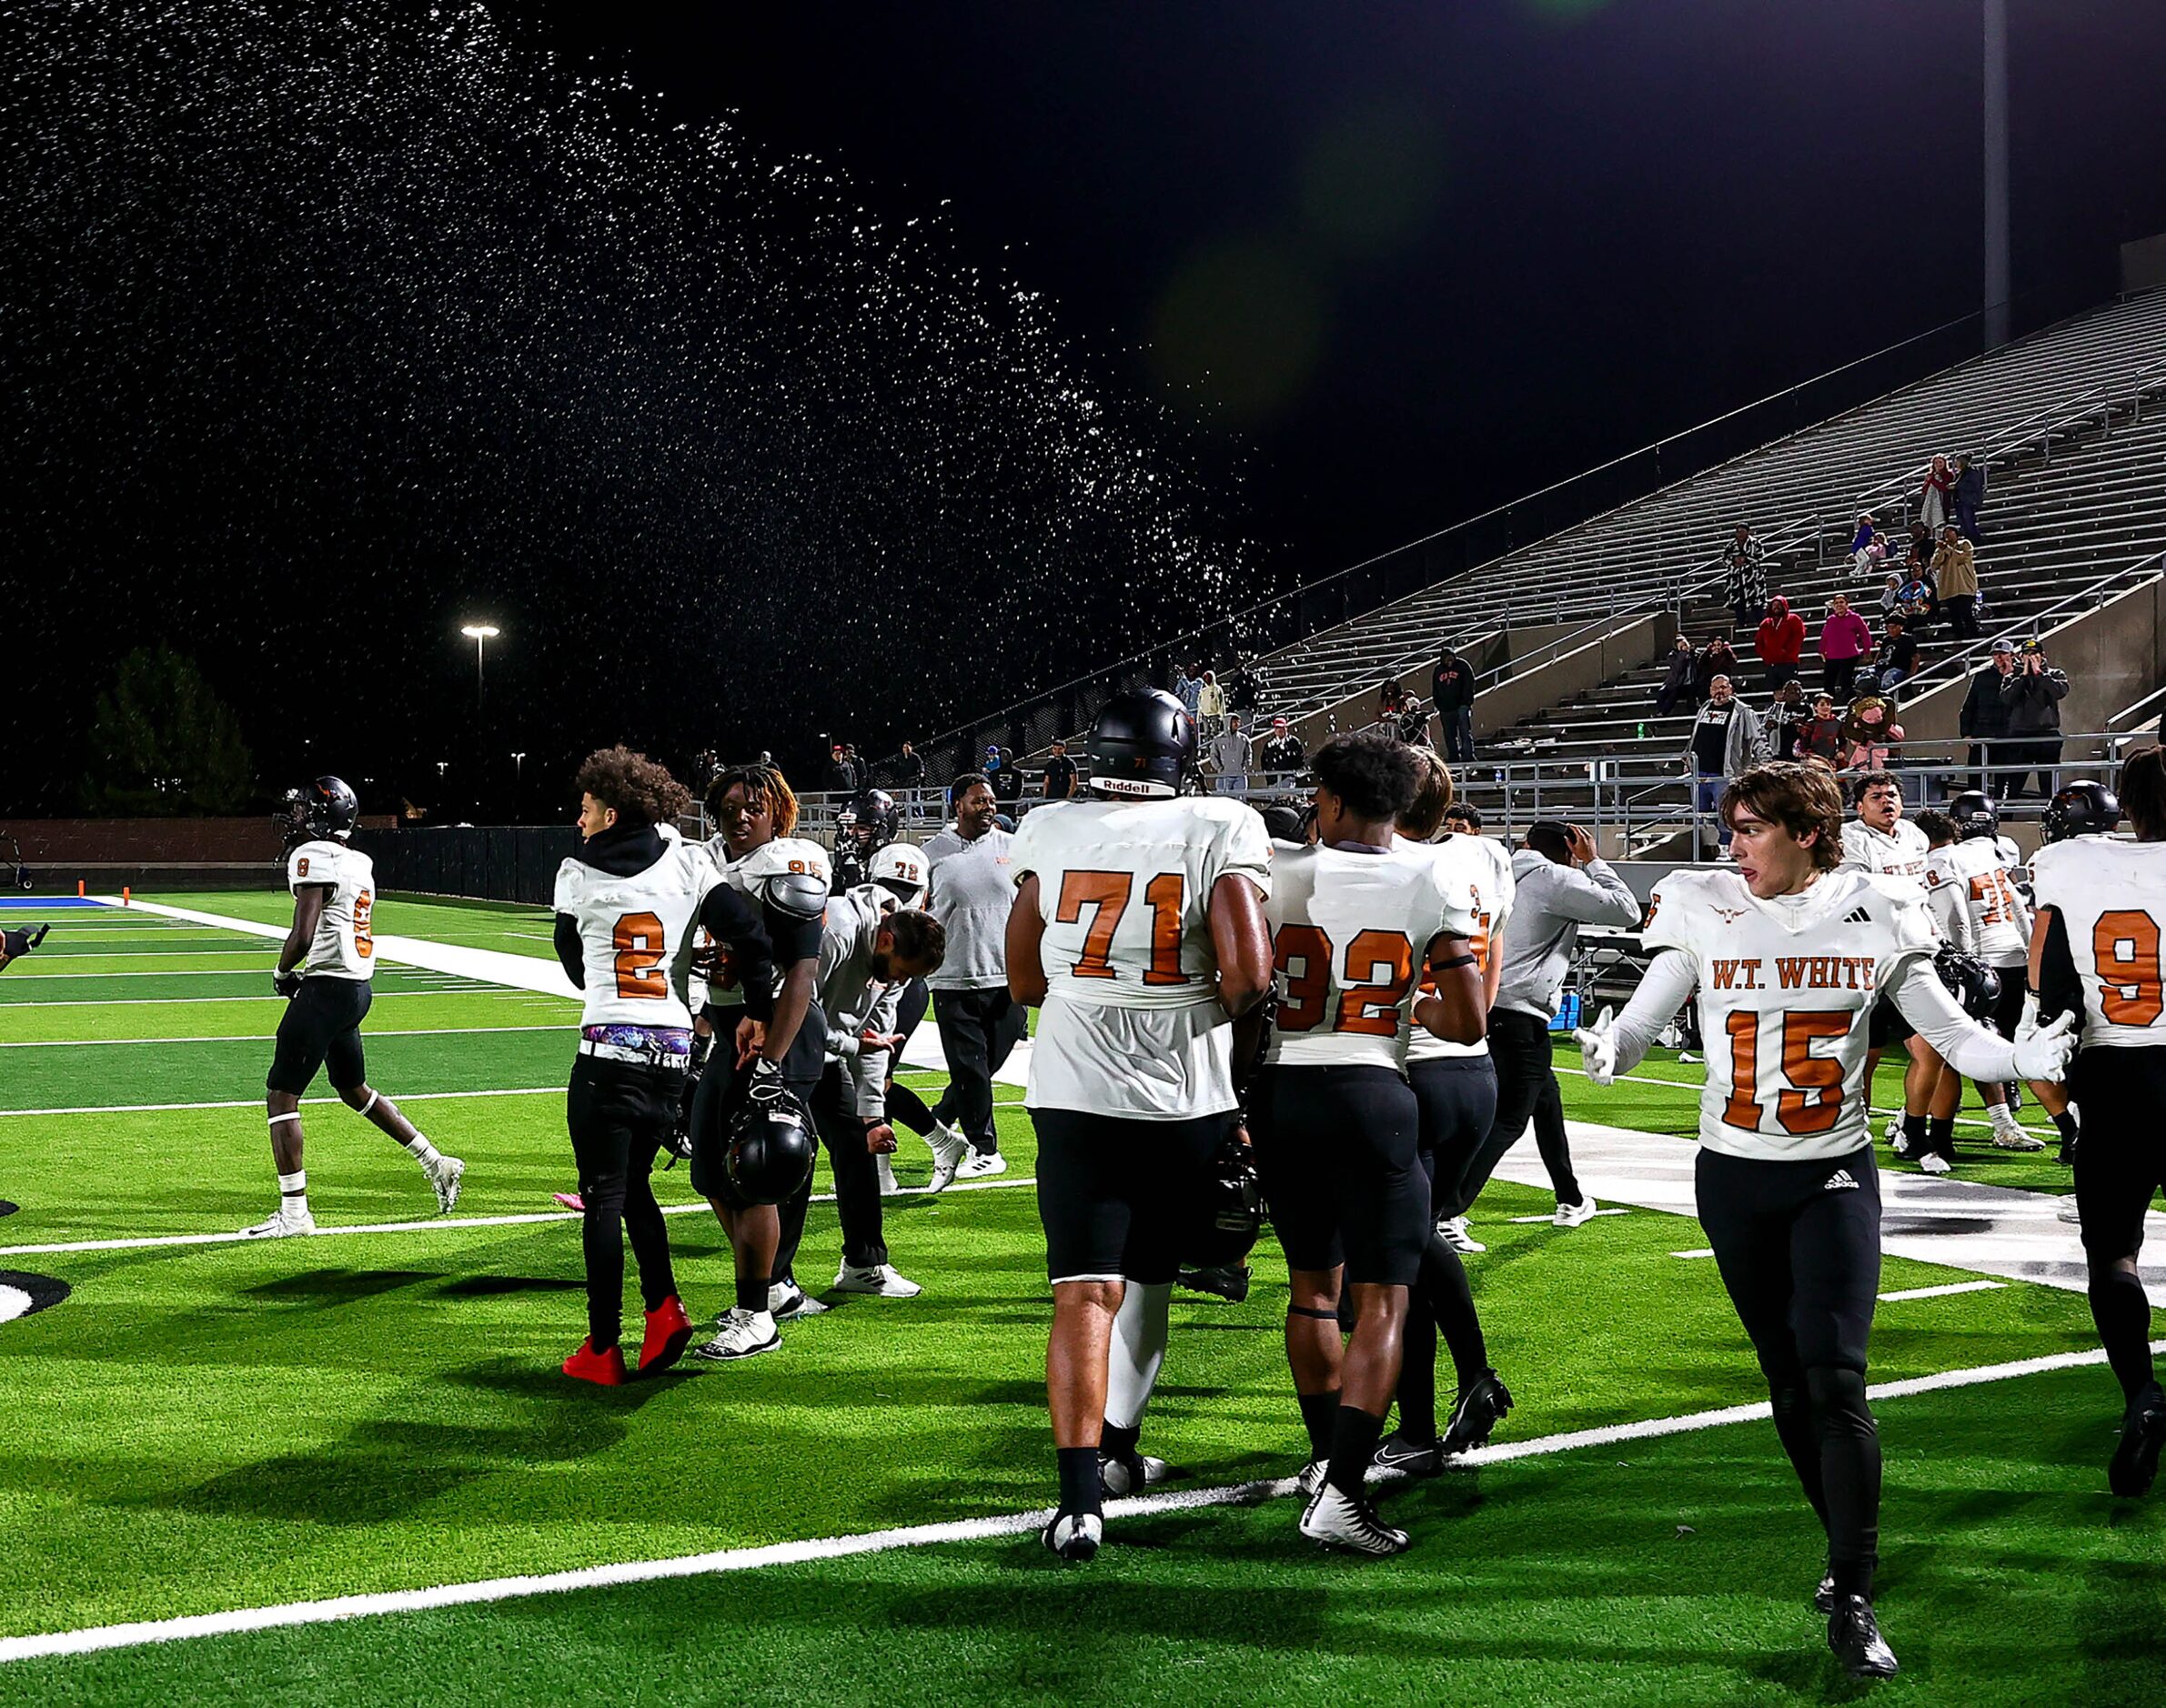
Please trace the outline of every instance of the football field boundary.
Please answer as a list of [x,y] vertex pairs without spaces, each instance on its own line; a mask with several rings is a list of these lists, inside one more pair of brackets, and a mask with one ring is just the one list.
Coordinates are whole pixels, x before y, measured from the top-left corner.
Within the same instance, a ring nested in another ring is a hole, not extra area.
[[[904,1549],[999,1539],[1032,1532],[1050,1520],[1050,1507],[830,1537],[402,1590],[372,1592],[0,1639],[0,1664],[259,1632],[865,1556]],[[1454,1460],[1454,1468],[1467,1469],[1689,1433],[1771,1418],[1770,1404],[1759,1402],[1575,1431],[1479,1449]],[[2097,1349],[1935,1373],[1872,1386],[1868,1396],[1876,1402],[2103,1364],[2105,1352]],[[1145,1518],[1169,1512],[1262,1503],[1296,1492],[1296,1479],[1285,1477],[1109,1501],[1108,1518]],[[1399,1473],[1372,1473],[1372,1480],[1394,1480]]]

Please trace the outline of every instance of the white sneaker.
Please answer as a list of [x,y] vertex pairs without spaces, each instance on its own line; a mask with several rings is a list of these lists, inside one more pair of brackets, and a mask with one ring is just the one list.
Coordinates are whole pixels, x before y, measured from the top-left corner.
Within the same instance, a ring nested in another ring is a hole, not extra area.
[[1439,1219],[1436,1225],[1436,1232],[1453,1251],[1462,1254],[1478,1254],[1486,1251],[1486,1245],[1473,1238],[1468,1231],[1466,1218],[1461,1217]]
[[1919,1159],[1919,1166],[1922,1173],[1942,1177],[1952,1172],[1952,1166],[1949,1160],[1937,1152],[1929,1152]]
[[1126,1459],[1110,1457],[1102,1453],[1100,1459],[1101,1492],[1107,1498],[1119,1498],[1143,1492],[1146,1487],[1163,1482],[1170,1473],[1166,1461],[1150,1455],[1137,1454]]
[[709,1361],[727,1361],[778,1350],[781,1343],[774,1317],[767,1311],[755,1312],[734,1307],[721,1314],[718,1333],[708,1342],[696,1350],[694,1356]]
[[1885,1142],[1897,1150],[1898,1155],[1904,1154],[1900,1142],[1903,1133],[1903,1111],[1899,1109],[1890,1114],[1884,1129],[1883,1138]]
[[2057,1218],[2063,1222],[2080,1225],[2080,1218],[2077,1199],[2073,1193],[2057,1198]]
[[246,1235],[251,1238],[279,1238],[312,1234],[317,1231],[312,1213],[306,1210],[290,1214],[282,1208],[267,1220],[245,1230]]
[[1702,1057],[1689,1050],[1680,1050],[1677,1058],[1677,1062],[1681,1065],[1696,1065],[1704,1060]]
[[899,1195],[902,1191],[893,1172],[892,1158],[889,1154],[882,1153],[875,1156],[876,1177],[880,1197],[886,1198]]
[[1387,1556],[1404,1552],[1411,1543],[1407,1532],[1384,1523],[1365,1497],[1349,1496],[1326,1482],[1304,1512],[1299,1523],[1300,1533],[1326,1548],[1374,1556]]
[[439,1207],[439,1213],[449,1214],[455,1207],[460,1193],[465,1164],[462,1160],[451,1156],[439,1154],[435,1162],[428,1166],[425,1172],[435,1192]]
[[959,1179],[981,1179],[1004,1175],[1008,1167],[1006,1158],[998,1152],[980,1152],[973,1150],[963,1160],[957,1172]]
[[919,1284],[903,1277],[890,1264],[855,1266],[844,1263],[839,1270],[831,1290],[838,1292],[892,1298],[910,1298],[918,1296],[923,1291]]
[[[768,1314],[779,1321],[801,1319],[824,1313],[831,1308],[827,1304],[807,1294],[793,1281],[771,1283],[768,1297]],[[718,1317],[718,1325],[723,1319]]]
[[967,1140],[952,1123],[936,1123],[933,1133],[925,1140],[933,1152],[933,1171],[927,1189],[929,1193],[937,1194],[952,1183],[971,1149]]
[[2004,1123],[1993,1123],[1991,1129],[1991,1141],[1996,1147],[2006,1150],[2027,1152],[2042,1151],[2045,1148],[2044,1141],[2010,1120]]
[[1598,1206],[1590,1195],[1575,1203],[1559,1202],[1553,1217],[1553,1225],[1561,1229],[1577,1228],[1596,1215]]

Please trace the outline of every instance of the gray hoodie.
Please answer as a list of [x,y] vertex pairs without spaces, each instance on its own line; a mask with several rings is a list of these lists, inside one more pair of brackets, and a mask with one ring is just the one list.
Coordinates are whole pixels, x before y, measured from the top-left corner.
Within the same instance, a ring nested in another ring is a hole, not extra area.
[[1639,924],[1643,905],[1609,865],[1597,857],[1583,868],[1559,863],[1533,849],[1522,849],[1512,857],[1512,871],[1516,887],[1496,1006],[1550,1020],[1556,1015],[1562,984],[1568,974],[1580,924],[1604,924],[1626,929]]

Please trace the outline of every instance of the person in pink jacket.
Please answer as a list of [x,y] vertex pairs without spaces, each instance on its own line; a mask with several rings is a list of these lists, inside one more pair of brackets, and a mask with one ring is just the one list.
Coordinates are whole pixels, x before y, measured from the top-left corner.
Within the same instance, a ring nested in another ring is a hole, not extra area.
[[1770,696],[1780,690],[1786,682],[1798,678],[1805,637],[1804,620],[1790,610],[1787,598],[1778,594],[1769,603],[1756,633],[1756,650],[1767,671],[1766,687]]
[[1830,601],[1829,613],[1819,634],[1818,646],[1823,663],[1823,687],[1839,707],[1847,704],[1854,689],[1855,678],[1860,660],[1873,647],[1873,638],[1865,619],[1850,608],[1847,596],[1837,594]]

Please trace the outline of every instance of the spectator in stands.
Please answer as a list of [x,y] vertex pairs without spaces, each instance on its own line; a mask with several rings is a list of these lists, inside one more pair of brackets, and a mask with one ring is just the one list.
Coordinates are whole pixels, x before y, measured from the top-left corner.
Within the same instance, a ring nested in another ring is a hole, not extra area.
[[1224,686],[1228,711],[1238,711],[1249,720],[1255,708],[1257,698],[1256,678],[1249,661],[1238,658]]
[[1291,733],[1287,718],[1280,716],[1273,718],[1270,735],[1258,748],[1256,760],[1258,770],[1268,775],[1265,779],[1268,786],[1289,785],[1305,766],[1305,758],[1301,742]]
[[901,743],[900,752],[892,768],[895,784],[912,815],[918,816],[923,812],[923,790],[927,773],[925,762],[910,740]]
[[1778,595],[1770,601],[1756,632],[1756,649],[1766,670],[1766,688],[1771,695],[1798,677],[1806,628],[1802,618],[1790,610],[1787,597]]
[[1446,758],[1455,761],[1471,761],[1474,756],[1472,711],[1477,693],[1474,668],[1449,645],[1446,645],[1432,676],[1433,703],[1443,728]]
[[1975,638],[1980,631],[1976,611],[1979,592],[1974,548],[1953,523],[1943,527],[1940,541],[1931,563],[1931,577],[1939,603],[1947,617],[1951,639]]
[[1665,661],[1665,677],[1657,692],[1654,709],[1657,717],[1667,716],[1680,702],[1690,700],[1696,704],[1700,696],[1694,674],[1696,658],[1688,638],[1681,633],[1675,637],[1672,648]]
[[1974,786],[1999,799],[2008,796],[2012,776],[1992,774],[1988,768],[2010,762],[2005,746],[2009,708],[2002,698],[2002,685],[2016,673],[2015,646],[2004,638],[1992,643],[1989,665],[1973,673],[1959,717],[1959,733],[1969,741],[1968,761],[1974,769]]
[[[1758,571],[1764,571],[1765,552],[1763,545],[1758,539],[1749,525],[1738,524],[1734,531],[1733,538],[1727,549],[1732,553],[1742,552],[1750,565]],[[1758,603],[1764,606],[1766,599],[1764,591]]]
[[1375,723],[1382,726],[1395,726],[1405,707],[1407,693],[1403,685],[1395,679],[1387,679],[1379,685]]
[[1929,537],[1944,525],[1949,516],[1949,500],[1955,483],[1955,476],[1945,456],[1934,455],[1920,488],[1919,517],[1921,525]]
[[1199,718],[1200,698],[1203,682],[1195,665],[1177,666],[1173,690],[1193,719]]
[[1832,770],[1839,766],[1844,744],[1839,704],[1830,693],[1823,691],[1812,698],[1810,718],[1798,729],[1794,756],[1801,762],[1811,759],[1822,760]]
[[860,792],[863,785],[862,776],[847,743],[836,741],[831,745],[831,757],[824,783],[829,791],[851,795]]
[[1432,744],[1429,729],[1429,707],[1416,696],[1409,694],[1405,697],[1395,732],[1398,740],[1408,746],[1429,748]]
[[1914,638],[1923,637],[1939,616],[1938,592],[1930,578],[1929,568],[1920,566],[1916,573],[1907,578],[1900,591],[1901,596],[1897,613],[1905,618],[1909,630]]
[[1974,547],[1980,543],[1978,523],[1978,511],[1985,495],[1986,475],[1983,467],[1975,466],[1969,454],[1958,455],[1954,464],[1955,482],[1951,494],[1957,526],[1963,538]]
[[1883,619],[1896,613],[1900,608],[1903,578],[1899,573],[1890,572],[1885,577],[1883,591],[1880,597],[1880,608]]
[[[1735,696],[1732,679],[1726,674],[1716,676],[1710,684],[1710,698],[1699,709],[1689,736],[1683,759],[1695,778],[1694,799],[1697,812],[1713,815],[1728,779],[1738,775],[1756,762],[1763,750],[1764,738],[1760,718]],[[1718,839],[1725,849],[1730,840],[1729,826],[1718,820]]]
[[2037,769],[2040,796],[2050,799],[2057,788],[2055,771],[2062,749],[2060,703],[2070,688],[2067,675],[2050,665],[2042,647],[2036,639],[2025,642],[2017,654],[2014,670],[2001,682],[2000,694],[2007,715],[2008,762],[2018,769],[2011,772],[2010,796],[2020,796],[2029,767]]
[[1803,728],[1811,718],[1801,680],[1793,676],[1776,692],[1764,724],[1764,736],[1770,758],[1785,761],[1795,761],[1797,744]]
[[1864,618],[1851,609],[1847,595],[1838,594],[1831,598],[1829,615],[1819,634],[1818,648],[1823,662],[1823,685],[1829,695],[1845,704],[1853,692],[1859,663],[1873,648],[1873,636]]
[[1854,568],[1860,573],[1869,573],[1884,562],[1888,549],[1887,542],[1879,530],[1876,518],[1869,513],[1860,513],[1849,551]]
[[1078,779],[1077,767],[1067,752],[1067,745],[1063,739],[1055,739],[1051,745],[1051,752],[1044,767],[1043,787],[1043,798],[1049,801],[1072,799],[1076,793]]
[[1226,705],[1223,689],[1218,683],[1214,670],[1206,668],[1203,672],[1198,695],[1197,713],[1201,733],[1206,741],[1222,732],[1225,727]]
[[1223,729],[1208,742],[1204,754],[1216,780],[1216,792],[1232,795],[1245,795],[1254,761],[1251,739],[1241,728],[1241,716],[1237,713],[1228,713]]
[[1711,692],[1713,678],[1718,675],[1730,675],[1734,678],[1741,673],[1738,658],[1728,637],[1716,634],[1701,652],[1696,665],[1697,688],[1695,697],[1696,703],[1705,700]]
[[1730,550],[1725,576],[1725,598],[1732,609],[1737,628],[1745,629],[1754,623],[1768,603],[1764,568],[1740,547]]
[[1909,620],[1900,610],[1888,619],[1884,643],[1880,649],[1878,674],[1879,693],[1896,699],[1899,685],[1916,675],[1919,668],[1919,643],[1909,632]]

